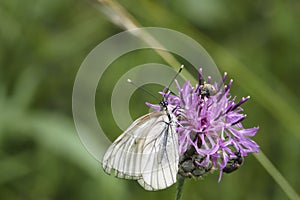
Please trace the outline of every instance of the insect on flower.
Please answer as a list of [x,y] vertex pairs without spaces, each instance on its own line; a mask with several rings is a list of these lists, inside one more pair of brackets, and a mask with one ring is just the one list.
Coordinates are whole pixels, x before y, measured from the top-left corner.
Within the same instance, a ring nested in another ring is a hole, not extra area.
[[[252,140],[248,137],[253,137],[259,129],[258,127],[248,128],[244,128],[241,122],[246,118],[246,114],[242,114],[243,108],[240,106],[247,101],[250,97],[246,97],[235,103],[236,98],[230,94],[230,88],[233,82],[231,79],[228,84],[224,84],[228,73],[224,73],[221,83],[212,83],[211,77],[207,77],[207,82],[203,83],[202,69],[199,70],[199,82],[194,87],[188,80],[182,87],[177,83],[178,91],[178,95],[169,95],[166,100],[169,106],[177,107],[174,113],[177,118],[179,125],[176,130],[178,134],[179,146],[179,175],[185,178],[199,178],[211,171],[218,169],[220,173],[219,178],[220,182],[223,173],[229,173],[235,171],[243,164],[244,157],[253,152],[259,152],[259,146]],[[151,104],[150,107],[156,108],[156,106]]]
[[106,173],[111,174],[113,169],[116,177],[121,178],[136,180],[144,189],[152,191],[164,189],[174,184],[177,179],[178,165],[179,161],[178,144],[178,135],[176,131],[177,123],[177,119],[173,112],[169,111],[168,104],[165,100],[169,94],[167,91],[184,66],[182,65],[180,69],[167,88],[163,99],[160,103],[160,110],[144,115],[136,120],[113,142],[104,155],[102,162],[102,166]]
[[233,158],[228,161],[227,165],[223,168],[223,172],[226,173],[231,173],[237,170],[243,163],[244,159],[241,155],[240,152],[236,152],[236,154],[235,152],[236,158]]
[[200,91],[200,95],[204,96],[209,98],[210,96],[215,95],[217,91],[216,90],[214,86],[211,84],[205,83],[202,85],[200,85],[201,90]]

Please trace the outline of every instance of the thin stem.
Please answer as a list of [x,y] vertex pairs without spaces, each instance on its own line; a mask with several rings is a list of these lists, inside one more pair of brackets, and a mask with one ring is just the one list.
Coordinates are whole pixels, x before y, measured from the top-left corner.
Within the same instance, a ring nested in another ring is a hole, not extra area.
[[[142,26],[131,14],[116,1],[112,0],[96,0],[104,7],[101,7],[102,12],[107,15],[107,16],[111,21],[113,23],[122,28],[126,30],[130,30],[135,29],[143,27]],[[177,68],[182,65],[172,54],[166,51],[159,50],[157,47],[161,47],[161,49],[164,49],[162,45],[153,36],[147,32],[145,30],[141,29],[139,34],[139,38],[143,40],[149,45],[156,48],[153,48],[154,51],[169,65],[175,69],[179,69]],[[187,80],[191,80],[194,79],[193,75],[191,74],[186,70],[181,73],[182,77]]]
[[300,199],[299,195],[296,192],[282,175],[270,161],[261,150],[259,154],[254,154],[254,155],[256,158],[262,165],[265,169],[277,183],[282,189],[290,199],[295,200],[300,200]]
[[185,180],[185,178],[179,175],[178,176],[178,182],[176,196],[176,200],[180,200],[182,195],[183,188]]

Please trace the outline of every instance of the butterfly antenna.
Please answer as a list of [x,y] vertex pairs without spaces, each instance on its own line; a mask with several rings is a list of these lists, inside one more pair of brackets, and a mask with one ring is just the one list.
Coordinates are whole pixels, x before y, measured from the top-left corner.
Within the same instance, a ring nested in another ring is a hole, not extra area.
[[180,69],[178,71],[168,86],[168,87],[163,90],[164,96],[165,98],[165,95],[169,90],[171,86],[177,77],[180,73],[184,67],[184,65],[181,65]]
[[143,87],[139,87],[136,83],[132,82],[132,80],[131,79],[127,79],[127,82],[131,84],[137,88],[140,89],[146,93],[153,97],[159,101],[160,101],[160,99],[144,88]]

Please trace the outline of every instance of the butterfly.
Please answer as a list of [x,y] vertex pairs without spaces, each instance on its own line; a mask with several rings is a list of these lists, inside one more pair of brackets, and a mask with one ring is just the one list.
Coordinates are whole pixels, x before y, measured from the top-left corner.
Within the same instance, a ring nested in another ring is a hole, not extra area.
[[[170,111],[164,97],[160,104],[161,110],[146,114],[134,121],[110,146],[107,150],[102,160],[102,167],[106,173],[111,174],[114,170],[114,175],[119,178],[136,180],[145,190],[154,191],[164,189],[174,184],[177,180],[178,166],[179,162],[178,143],[178,135],[176,131],[177,123],[177,119],[174,113]],[[179,73],[184,66],[181,66]],[[171,83],[175,80],[177,74]]]

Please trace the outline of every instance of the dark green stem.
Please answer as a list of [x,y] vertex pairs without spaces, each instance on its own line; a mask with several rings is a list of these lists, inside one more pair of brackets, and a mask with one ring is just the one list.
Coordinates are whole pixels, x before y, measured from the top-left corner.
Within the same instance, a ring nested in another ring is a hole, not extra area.
[[176,200],[180,200],[182,195],[183,188],[185,180],[185,178],[179,175],[178,176],[178,182],[176,196]]

